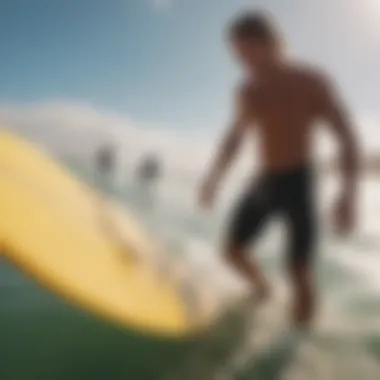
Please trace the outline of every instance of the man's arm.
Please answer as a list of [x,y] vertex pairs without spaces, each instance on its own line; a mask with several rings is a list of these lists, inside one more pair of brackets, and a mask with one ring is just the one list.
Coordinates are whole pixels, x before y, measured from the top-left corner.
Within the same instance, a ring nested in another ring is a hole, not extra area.
[[217,155],[210,172],[209,179],[213,182],[218,183],[222,178],[238,153],[240,147],[248,125],[248,119],[245,104],[245,95],[240,92],[236,98],[234,117],[232,122],[220,145]]
[[205,207],[211,207],[213,202],[214,194],[219,183],[235,157],[240,147],[249,122],[246,104],[246,95],[241,91],[238,95],[236,101],[234,120],[223,139],[215,160],[212,165],[209,173],[201,188],[200,197],[200,203]]
[[353,200],[356,194],[356,190],[358,178],[359,164],[359,153],[358,140],[355,133],[353,124],[349,114],[339,97],[335,88],[327,79],[323,78],[318,80],[318,99],[320,115],[325,121],[338,140],[340,147],[340,151],[339,164],[343,179],[343,196]]

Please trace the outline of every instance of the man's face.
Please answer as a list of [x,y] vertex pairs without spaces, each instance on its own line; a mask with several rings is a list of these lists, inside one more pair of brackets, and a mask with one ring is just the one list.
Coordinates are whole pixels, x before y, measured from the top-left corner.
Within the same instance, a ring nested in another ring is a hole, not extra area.
[[272,63],[274,55],[274,49],[272,45],[265,41],[257,39],[245,37],[233,37],[231,43],[234,54],[243,66],[249,69],[257,69],[268,65]]

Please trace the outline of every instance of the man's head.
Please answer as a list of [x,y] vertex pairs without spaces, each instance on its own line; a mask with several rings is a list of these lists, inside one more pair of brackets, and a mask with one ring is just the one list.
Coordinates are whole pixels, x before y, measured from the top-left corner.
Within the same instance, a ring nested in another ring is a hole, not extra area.
[[267,15],[261,12],[254,11],[245,13],[233,21],[230,27],[229,34],[234,52],[243,65],[252,68],[258,69],[276,64],[280,57],[282,45],[281,39],[277,30],[273,23]]

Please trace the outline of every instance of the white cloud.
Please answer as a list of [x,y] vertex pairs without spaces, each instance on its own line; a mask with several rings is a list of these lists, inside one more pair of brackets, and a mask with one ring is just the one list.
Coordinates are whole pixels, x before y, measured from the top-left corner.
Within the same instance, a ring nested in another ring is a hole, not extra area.
[[51,102],[28,107],[16,106],[0,107],[0,120],[1,126],[11,129],[44,146],[55,154],[62,156],[71,156],[86,162],[91,158],[96,149],[104,143],[113,143],[124,151],[129,162],[133,162],[147,152],[154,151],[161,155],[173,170],[180,170],[185,169],[190,172],[204,166],[204,161],[211,153],[211,141],[200,136],[170,132],[160,128],[137,124],[125,117],[116,116],[99,111],[87,105],[61,102]]

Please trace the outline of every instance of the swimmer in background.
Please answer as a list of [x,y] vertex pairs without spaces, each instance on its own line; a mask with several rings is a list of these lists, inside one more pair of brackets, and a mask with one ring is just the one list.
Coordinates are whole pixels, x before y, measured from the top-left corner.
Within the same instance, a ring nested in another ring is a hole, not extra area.
[[103,173],[110,173],[114,171],[115,165],[115,152],[113,147],[109,145],[105,145],[100,147],[96,153],[95,159],[95,163],[98,170]]
[[341,178],[341,187],[333,214],[337,230],[343,234],[351,232],[355,225],[355,211],[357,203],[358,167],[358,143],[350,117],[331,79],[321,70],[312,66],[292,61],[285,56],[282,38],[270,19],[264,13],[252,11],[244,14],[233,22],[229,31],[229,39],[233,53],[246,71],[245,79],[237,89],[235,117],[221,145],[218,155],[201,187],[199,198],[201,206],[206,209],[212,207],[221,181],[236,155],[243,140],[257,133],[261,143],[262,168],[258,179],[252,182],[238,203],[232,215],[224,244],[224,255],[228,263],[254,288],[258,301],[270,297],[271,288],[257,260],[248,256],[250,243],[257,240],[266,221],[275,214],[284,218],[288,232],[288,245],[286,251],[286,263],[294,298],[293,320],[296,327],[309,327],[316,312],[315,265],[315,250],[318,240],[318,224],[316,216],[315,183],[312,152],[312,135],[317,121],[322,121],[336,138],[339,145],[339,158]]
[[162,176],[162,165],[158,156],[154,154],[149,154],[142,159],[138,165],[136,169],[136,179],[139,186],[140,194],[144,198],[140,199],[145,202],[145,206],[152,207],[154,206],[157,190],[157,185]]
[[116,170],[117,159],[116,154],[116,150],[114,146],[110,144],[106,145],[102,145],[95,153],[94,163],[95,167],[95,180],[96,186],[108,191],[112,190],[114,183],[114,178]]

